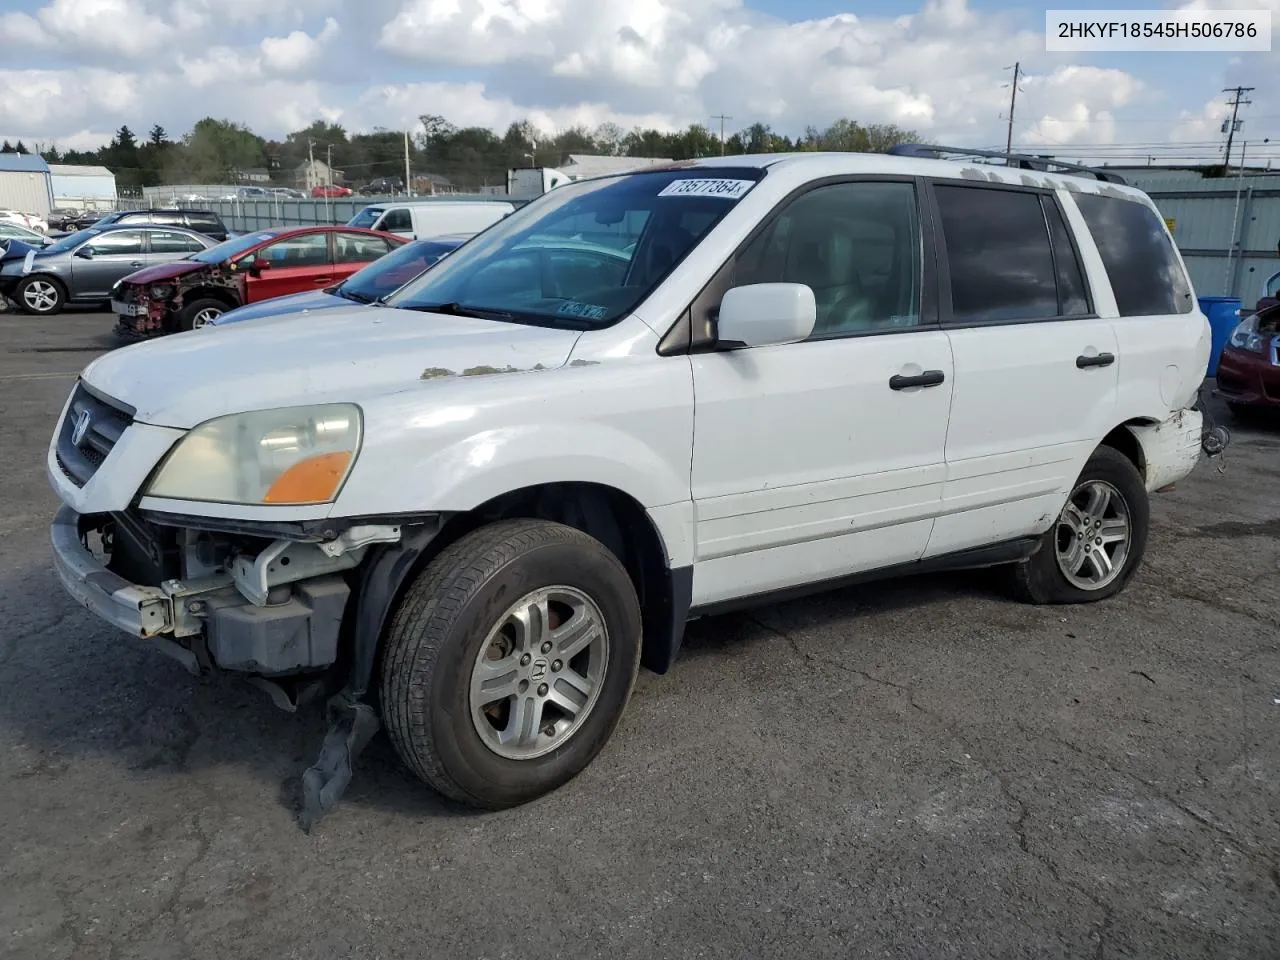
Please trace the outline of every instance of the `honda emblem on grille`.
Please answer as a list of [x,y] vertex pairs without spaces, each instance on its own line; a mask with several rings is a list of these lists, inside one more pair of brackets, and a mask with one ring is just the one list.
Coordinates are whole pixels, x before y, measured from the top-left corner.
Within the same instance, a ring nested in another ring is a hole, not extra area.
[[81,410],[76,416],[71,435],[71,440],[74,446],[79,447],[81,446],[90,428],[92,421],[92,416],[89,410]]

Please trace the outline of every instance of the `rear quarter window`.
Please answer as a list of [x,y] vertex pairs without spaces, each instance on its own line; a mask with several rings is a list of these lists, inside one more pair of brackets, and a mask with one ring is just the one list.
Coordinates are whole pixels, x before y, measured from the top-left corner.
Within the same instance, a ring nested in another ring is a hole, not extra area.
[[1074,193],[1074,199],[1084,218],[1103,261],[1121,316],[1148,316],[1190,313],[1194,306],[1190,284],[1177,259],[1173,245],[1160,218],[1150,207],[1138,201],[1092,194]]

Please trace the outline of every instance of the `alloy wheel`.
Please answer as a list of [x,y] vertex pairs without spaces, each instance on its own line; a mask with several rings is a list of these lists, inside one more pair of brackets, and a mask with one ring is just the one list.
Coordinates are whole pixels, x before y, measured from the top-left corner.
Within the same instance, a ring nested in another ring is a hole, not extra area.
[[199,329],[209,325],[224,312],[214,307],[207,307],[197,312],[192,321],[192,329]]
[[1130,511],[1121,493],[1112,484],[1099,480],[1091,480],[1079,485],[1072,493],[1059,517],[1055,532],[1055,549],[1058,566],[1064,577],[1074,586],[1082,590],[1095,591],[1107,587],[1123,572],[1129,553],[1132,534]]
[[472,670],[469,700],[473,724],[487,748],[506,759],[525,760],[542,756],[560,747],[577,732],[598,701],[610,653],[610,641],[605,619],[596,603],[581,590],[567,586],[553,586],[530,592],[509,607],[482,644]]
[[55,286],[49,281],[35,280],[28,283],[23,291],[23,299],[25,306],[33,312],[42,313],[47,312],[55,308],[58,302],[58,292]]

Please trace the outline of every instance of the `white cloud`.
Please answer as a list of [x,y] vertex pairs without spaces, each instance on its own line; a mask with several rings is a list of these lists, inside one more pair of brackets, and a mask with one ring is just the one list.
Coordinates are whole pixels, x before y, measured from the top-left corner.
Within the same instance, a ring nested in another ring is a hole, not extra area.
[[330,16],[325,22],[323,29],[314,37],[302,30],[296,30],[284,37],[266,37],[260,43],[263,64],[266,69],[279,74],[296,74],[319,61],[326,48],[340,31],[338,22]]
[[[792,135],[843,116],[865,123],[893,122],[939,142],[1003,145],[1011,63],[1030,65],[1018,99],[1016,142],[1054,147],[1132,139],[1126,116],[1182,116],[1164,128],[1142,127],[1142,138],[1214,139],[1220,107],[1166,97],[1140,78],[1147,61],[1046,55],[1038,16],[976,8],[967,0],[911,0],[897,17],[846,14],[794,22],[763,14],[748,0],[314,0],[291,6],[255,0],[47,0],[34,14],[0,13],[0,79],[0,131],[29,140],[65,138],[126,123],[140,131],[159,121],[176,136],[205,114],[246,123],[264,136],[278,137],[319,117],[358,130],[402,127],[423,113],[440,113],[457,124],[502,127],[526,117],[544,128],[610,122],[672,129],[726,112],[731,131],[760,120]],[[1246,55],[1235,68],[1224,58],[1187,58],[1188,70],[1205,71],[1204,94],[1228,84],[1233,71],[1257,71],[1260,55]],[[1268,7],[1280,15],[1280,0],[1194,0],[1198,8]]]
[[140,0],[55,0],[39,10],[35,18],[22,14],[0,14],[0,35],[9,35],[34,46],[110,51],[119,55],[134,56],[151,52],[159,48],[173,34],[173,28],[162,19],[148,12]]

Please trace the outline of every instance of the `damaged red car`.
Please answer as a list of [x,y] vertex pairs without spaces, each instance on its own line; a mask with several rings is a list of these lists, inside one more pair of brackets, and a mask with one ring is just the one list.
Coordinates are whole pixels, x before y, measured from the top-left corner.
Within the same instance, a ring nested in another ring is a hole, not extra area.
[[145,268],[122,278],[111,291],[112,309],[117,318],[117,332],[130,339],[145,338],[201,328],[223,313],[244,305],[300,292],[323,289],[335,284],[408,241],[394,234],[349,227],[311,226],[269,229],[238,236],[181,260]]
[[1217,391],[1234,413],[1241,414],[1257,408],[1280,408],[1280,301],[1267,298],[1258,304],[1255,312],[1245,318],[1232,333],[1222,352],[1216,374]]

